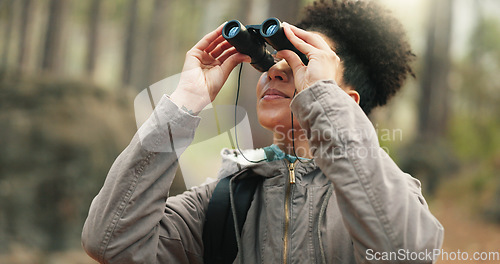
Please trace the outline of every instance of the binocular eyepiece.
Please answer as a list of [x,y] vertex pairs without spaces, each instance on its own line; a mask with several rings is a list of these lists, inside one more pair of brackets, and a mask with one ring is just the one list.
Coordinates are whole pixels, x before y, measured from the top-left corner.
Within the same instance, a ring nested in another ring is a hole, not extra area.
[[265,42],[267,43],[277,51],[284,50],[290,50],[298,54],[304,64],[307,65],[308,61],[307,56],[296,49],[287,38],[280,21],[276,18],[269,18],[260,25],[250,25],[244,26],[237,20],[231,20],[224,25],[222,32],[223,37],[241,53],[245,54],[251,57],[251,65],[259,71],[264,72],[269,70],[275,63],[274,58],[266,48]]

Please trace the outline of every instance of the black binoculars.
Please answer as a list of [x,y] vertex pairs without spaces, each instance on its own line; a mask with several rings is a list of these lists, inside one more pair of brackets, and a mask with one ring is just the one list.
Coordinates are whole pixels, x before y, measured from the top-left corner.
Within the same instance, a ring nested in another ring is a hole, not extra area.
[[276,63],[271,53],[266,48],[266,42],[277,51],[284,50],[290,50],[298,54],[303,63],[307,66],[308,60],[306,55],[297,50],[287,38],[280,21],[276,18],[269,18],[260,25],[248,25],[244,26],[237,20],[231,20],[224,25],[222,32],[223,37],[241,53],[250,56],[252,60],[251,65],[259,71],[263,72],[267,71]]

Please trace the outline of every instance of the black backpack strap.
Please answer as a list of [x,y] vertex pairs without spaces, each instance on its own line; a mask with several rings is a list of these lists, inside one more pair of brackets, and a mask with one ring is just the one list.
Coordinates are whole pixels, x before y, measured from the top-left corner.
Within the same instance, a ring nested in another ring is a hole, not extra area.
[[214,190],[208,206],[203,232],[204,254],[204,264],[218,264],[233,263],[236,257],[238,250],[234,221],[230,201],[230,182],[232,178],[237,177],[233,181],[233,191],[236,216],[238,225],[239,235],[241,235],[242,229],[256,189],[262,178],[250,170],[245,170],[231,176],[221,179]]

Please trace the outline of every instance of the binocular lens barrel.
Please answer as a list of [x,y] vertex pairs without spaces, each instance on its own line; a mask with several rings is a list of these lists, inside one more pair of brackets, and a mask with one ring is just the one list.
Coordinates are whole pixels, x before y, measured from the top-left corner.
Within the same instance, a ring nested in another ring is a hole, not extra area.
[[224,25],[222,32],[223,37],[241,53],[249,56],[253,59],[251,63],[253,67],[262,72],[266,71],[275,64],[274,59],[266,48],[265,44],[266,42],[278,51],[287,49],[297,53],[306,66],[308,62],[308,58],[294,47],[287,38],[281,25],[281,22],[276,18],[269,18],[260,25],[249,25],[245,27],[237,20],[231,20]]
[[290,50],[296,53],[300,58],[305,65],[309,64],[307,56],[295,48],[291,42],[290,42],[286,36],[283,28],[280,21],[276,18],[269,18],[263,22],[261,28],[260,33],[267,43],[273,47],[276,51],[285,50]]
[[261,28],[261,34],[264,38],[274,36],[272,35],[276,34],[281,27],[280,21],[278,19],[274,18],[269,18],[262,23]]
[[274,63],[274,59],[270,53],[266,49],[264,40],[259,36],[250,25],[248,29],[244,26],[237,20],[232,20],[227,22],[222,31],[223,36],[229,43],[235,47],[238,52],[245,54],[251,57],[252,61],[251,63],[253,67],[262,72],[267,71]]
[[228,39],[233,38],[238,34],[241,30],[242,25],[237,20],[234,20],[227,22],[223,29],[222,35],[223,33],[224,38]]

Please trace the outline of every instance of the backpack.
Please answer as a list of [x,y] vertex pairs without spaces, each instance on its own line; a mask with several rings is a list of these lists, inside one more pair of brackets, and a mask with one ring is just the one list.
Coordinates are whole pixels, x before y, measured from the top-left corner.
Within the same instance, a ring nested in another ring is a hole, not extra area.
[[[251,170],[246,169],[224,178],[220,180],[215,189],[209,202],[203,230],[204,260],[204,264],[228,264],[233,263],[237,255],[238,251],[236,236],[236,227],[240,237],[256,188],[263,179]],[[234,216],[231,208],[230,193],[230,180],[235,178],[232,183],[233,191],[233,198],[235,209],[234,211],[236,215]]]

